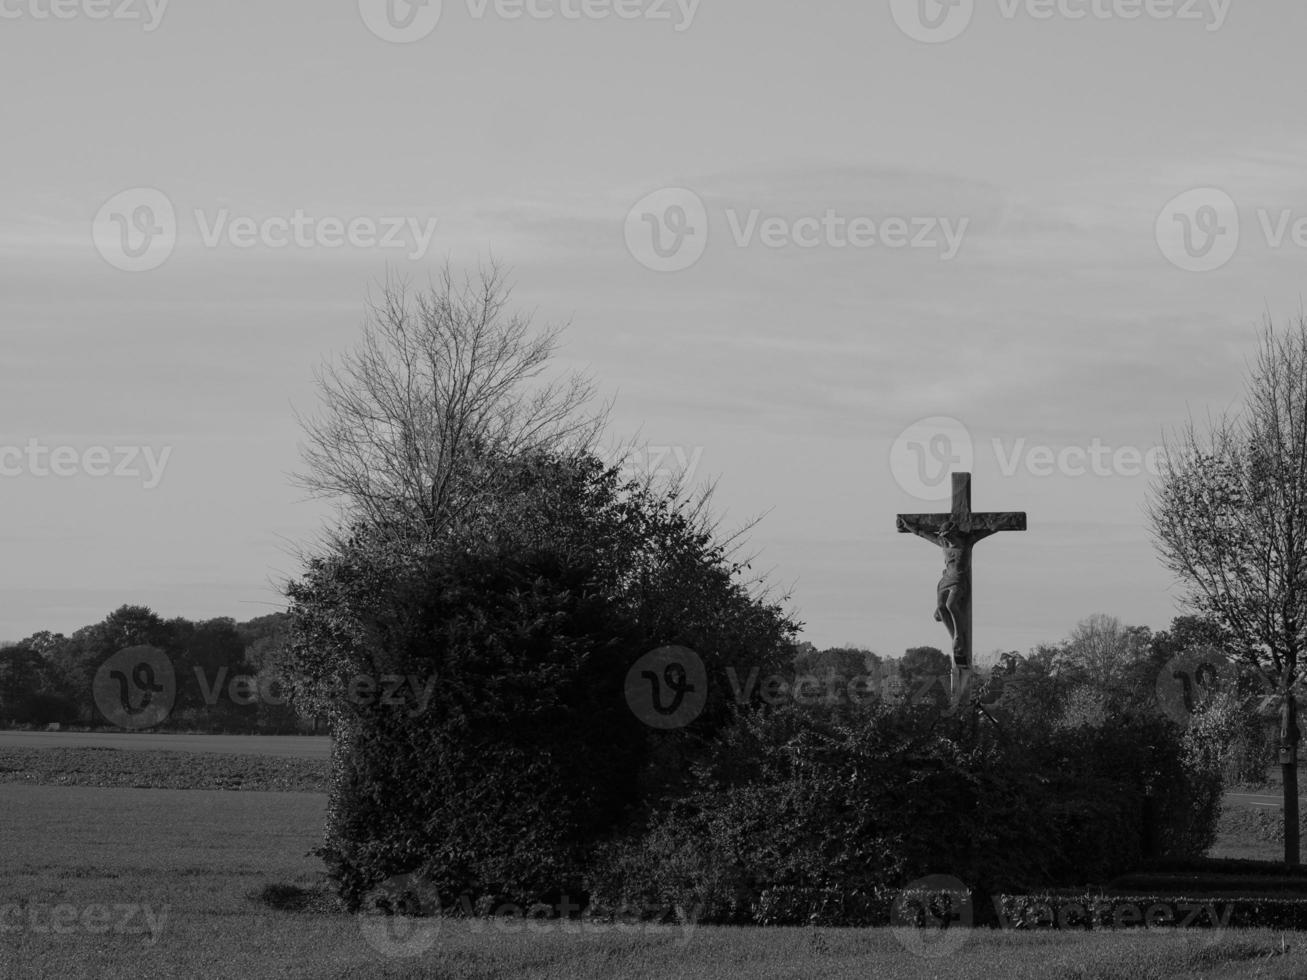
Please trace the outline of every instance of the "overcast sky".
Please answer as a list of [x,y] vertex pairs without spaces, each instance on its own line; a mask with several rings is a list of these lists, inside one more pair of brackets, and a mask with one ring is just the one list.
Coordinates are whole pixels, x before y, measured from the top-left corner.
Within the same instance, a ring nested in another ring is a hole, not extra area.
[[514,269],[516,304],[542,323],[570,322],[561,367],[590,369],[614,401],[613,440],[639,433],[654,450],[642,466],[691,462],[695,480],[715,480],[727,527],[765,513],[750,542],[819,647],[852,641],[886,654],[948,638],[931,617],[942,558],[923,540],[895,533],[895,513],[940,510],[948,467],[974,470],[976,509],[1028,511],[1029,532],[996,536],[976,549],[976,652],[1054,641],[1095,611],[1162,629],[1177,611],[1175,583],[1155,559],[1144,520],[1148,451],[1183,417],[1237,404],[1258,321],[1300,311],[1306,255],[1307,151],[1301,76],[1307,9],[1299,0],[1036,0],[785,3],[774,0],[449,0],[411,8],[403,1],[0,0],[0,313],[5,371],[0,389],[0,639],[83,626],[128,602],[171,616],[248,618],[283,608],[278,589],[327,512],[291,486],[299,436],[291,409],[313,410],[312,368],[355,340],[369,288],[392,271],[422,279],[446,261],[465,269],[493,254]]

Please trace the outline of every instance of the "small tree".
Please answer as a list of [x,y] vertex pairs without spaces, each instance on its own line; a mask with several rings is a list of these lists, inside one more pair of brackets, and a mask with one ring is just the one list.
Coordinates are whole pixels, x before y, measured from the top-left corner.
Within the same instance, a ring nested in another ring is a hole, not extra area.
[[1127,627],[1117,618],[1101,613],[1096,613],[1078,622],[1068,638],[1061,657],[1064,666],[1081,674],[1086,681],[1100,688],[1109,689],[1123,681],[1135,663],[1146,657],[1150,632],[1146,627]]
[[1152,707],[1157,670],[1151,658],[1151,631],[1146,627],[1126,626],[1117,618],[1097,612],[1078,622],[1067,639],[1058,648],[1056,662],[1070,701],[1083,710],[1094,704],[1111,715],[1128,710],[1140,710]]
[[1248,381],[1243,412],[1212,419],[1202,433],[1191,419],[1167,448],[1163,470],[1148,511],[1161,560],[1188,586],[1184,601],[1197,612],[1209,617],[1230,635],[1240,659],[1263,676],[1280,703],[1280,760],[1283,776],[1286,864],[1295,865],[1300,861],[1297,762],[1299,735],[1295,689],[1307,634],[1307,319],[1300,317],[1294,326],[1280,334],[1267,322]]

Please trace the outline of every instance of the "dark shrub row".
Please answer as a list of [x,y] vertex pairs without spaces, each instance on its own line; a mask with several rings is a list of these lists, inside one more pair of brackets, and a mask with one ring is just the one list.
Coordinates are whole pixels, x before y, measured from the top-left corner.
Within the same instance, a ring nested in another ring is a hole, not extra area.
[[653,812],[642,832],[611,842],[598,856],[588,881],[596,908],[631,906],[697,908],[699,918],[712,922],[789,924],[836,920],[849,924],[882,918],[887,894],[919,878],[943,874],[966,883],[980,895],[1107,882],[1153,856],[1193,854],[1212,833],[1214,810],[1166,804],[1154,794],[1176,792],[1216,802],[1220,779],[1186,768],[1176,729],[1148,718],[1122,719],[1110,729],[1069,729],[1037,744],[1024,744],[990,728],[940,721],[926,712],[869,711],[851,725],[795,709],[750,713],[721,735],[706,760],[696,764],[694,785],[677,800]]

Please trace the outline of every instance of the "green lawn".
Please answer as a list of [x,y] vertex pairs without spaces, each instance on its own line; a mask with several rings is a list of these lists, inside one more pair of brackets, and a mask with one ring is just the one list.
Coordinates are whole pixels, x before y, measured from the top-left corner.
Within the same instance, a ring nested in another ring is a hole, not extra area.
[[1267,832],[1283,827],[1283,811],[1226,805],[1218,829],[1217,841],[1207,854],[1211,857],[1245,859],[1280,862],[1283,858],[1283,835],[1272,836]]
[[[383,955],[384,931],[397,923],[333,913],[274,911],[256,897],[266,885],[315,886],[320,864],[306,853],[318,843],[327,800],[321,793],[113,788],[0,782],[0,910],[9,909],[0,923],[0,977],[340,977],[595,978],[890,978],[1107,978],[1238,977],[1295,978],[1307,975],[1307,938],[1263,932],[1145,931],[1028,934],[980,930],[959,932],[960,947],[939,959],[913,956],[890,930],[850,930],[609,927],[605,930],[569,924],[440,920],[433,935],[392,932],[391,937],[430,947],[414,959]],[[50,917],[65,905],[68,925],[55,932]]]

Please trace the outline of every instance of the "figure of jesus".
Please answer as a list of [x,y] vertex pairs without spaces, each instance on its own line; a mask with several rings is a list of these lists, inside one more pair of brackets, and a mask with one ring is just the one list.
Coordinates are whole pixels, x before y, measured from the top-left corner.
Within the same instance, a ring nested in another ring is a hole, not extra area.
[[971,542],[949,521],[940,529],[936,543],[944,550],[945,568],[937,587],[937,605],[934,618],[945,626],[952,640],[952,651],[955,661],[964,667],[969,647],[966,634],[968,618]]
[[950,634],[953,659],[960,666],[968,666],[970,648],[967,632],[969,617],[971,552],[974,541],[989,535],[984,532],[964,533],[952,520],[946,520],[936,531],[914,527],[908,527],[911,532],[940,547],[944,552],[945,568],[937,586],[937,602],[934,619],[943,624]]

